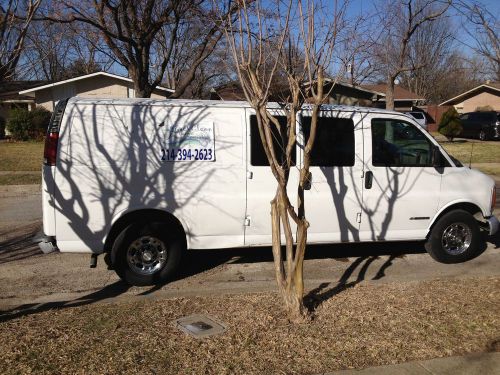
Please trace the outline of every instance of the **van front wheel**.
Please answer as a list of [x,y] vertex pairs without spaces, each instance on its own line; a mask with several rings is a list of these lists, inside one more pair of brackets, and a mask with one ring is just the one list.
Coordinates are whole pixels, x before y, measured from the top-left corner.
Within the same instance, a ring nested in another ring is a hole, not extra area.
[[462,210],[455,210],[447,213],[435,224],[431,231],[428,239],[425,245],[427,252],[436,260],[443,263],[458,263],[467,261],[479,255],[482,249],[482,239],[478,224],[475,219],[469,212]]
[[185,249],[185,236],[177,231],[169,231],[169,223],[165,222],[153,222],[149,223],[134,223],[125,228],[119,235],[114,243],[111,254],[111,258],[115,270],[119,277],[129,284],[139,286],[159,284],[164,283],[170,279],[178,268],[183,253]]

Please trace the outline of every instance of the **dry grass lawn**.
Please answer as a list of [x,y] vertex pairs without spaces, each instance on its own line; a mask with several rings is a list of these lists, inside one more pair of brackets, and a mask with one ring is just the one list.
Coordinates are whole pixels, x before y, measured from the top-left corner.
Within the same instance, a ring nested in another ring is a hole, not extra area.
[[0,171],[41,171],[41,168],[43,160],[43,154],[44,142],[18,142],[0,141]]
[[453,142],[441,141],[440,143],[445,149],[450,154],[461,161],[464,165],[468,165],[471,158],[471,152],[472,154],[472,163],[500,163],[500,142],[496,141],[490,141],[484,142],[472,140],[461,140]]
[[26,185],[41,184],[41,171],[36,173],[14,173],[0,174],[0,185]]
[[[291,325],[281,311],[279,298],[272,293],[214,297],[199,297],[85,306],[48,311],[15,318],[1,317],[0,353],[0,374],[34,373],[110,374],[125,373],[158,374],[313,374],[347,368],[358,368],[498,349],[500,334],[500,278],[490,278],[401,284],[357,284],[328,299],[317,307],[312,323]],[[199,341],[189,337],[172,326],[170,321],[194,313],[207,313],[229,326],[224,334]]]

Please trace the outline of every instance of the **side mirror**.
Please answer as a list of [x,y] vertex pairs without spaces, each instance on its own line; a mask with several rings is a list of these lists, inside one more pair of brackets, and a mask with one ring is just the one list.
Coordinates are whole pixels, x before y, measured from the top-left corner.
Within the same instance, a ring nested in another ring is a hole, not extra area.
[[438,146],[434,146],[433,148],[432,157],[432,163],[433,167],[438,168],[444,168],[445,166],[445,160]]

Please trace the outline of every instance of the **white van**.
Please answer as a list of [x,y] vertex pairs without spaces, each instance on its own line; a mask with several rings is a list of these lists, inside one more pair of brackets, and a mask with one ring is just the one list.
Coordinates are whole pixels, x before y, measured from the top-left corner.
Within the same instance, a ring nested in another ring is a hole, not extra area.
[[[183,252],[190,248],[201,249],[261,246],[271,245],[270,204],[276,186],[261,145],[252,108],[242,102],[129,99],[93,99],[74,98],[57,103],[47,134],[43,171],[43,228],[46,238],[42,246],[57,248],[62,252],[84,252],[92,254],[94,265],[97,254],[104,253],[106,262],[128,283],[142,285],[165,282],[178,267]],[[427,250],[436,260],[447,263],[463,262],[479,254],[484,246],[482,232],[496,233],[499,221],[492,214],[495,198],[494,180],[479,172],[465,167],[446,153],[431,136],[404,114],[371,108],[323,106],[311,165],[312,181],[306,196],[306,216],[310,223],[308,241],[313,244],[367,241],[426,240]],[[300,137],[293,156],[296,167],[291,170],[289,190],[294,203],[299,171],[302,164],[302,146],[310,131],[310,111],[306,107],[299,116]],[[277,104],[270,109],[282,124],[287,123]],[[283,147],[276,136],[276,149]]]

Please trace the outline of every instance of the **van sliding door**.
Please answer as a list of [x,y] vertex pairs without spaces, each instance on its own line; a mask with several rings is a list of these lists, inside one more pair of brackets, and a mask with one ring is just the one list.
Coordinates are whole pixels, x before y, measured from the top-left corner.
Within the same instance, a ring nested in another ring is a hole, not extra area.
[[[312,243],[359,241],[359,221],[362,192],[361,186],[363,165],[362,161],[363,149],[363,139],[360,115],[350,112],[340,112],[336,110],[323,110],[320,115],[315,142],[311,155],[310,171],[312,176],[311,187],[305,194],[305,212],[310,225],[308,232],[308,240]],[[310,113],[303,112],[301,122],[304,145],[309,138],[311,123]]]
[[[270,202],[276,194],[277,182],[271,170],[260,139],[256,118],[252,111],[247,111],[246,121],[247,129],[247,211],[245,221],[245,246],[271,245],[271,227]],[[288,187],[288,194],[293,205],[296,201],[299,174],[297,168],[291,168]],[[285,147],[276,128],[273,132],[274,147],[278,154],[283,155]],[[273,114],[284,128],[286,126],[286,114],[282,111],[275,110]],[[295,149],[292,158],[296,162],[297,160],[297,153]],[[292,231],[295,237],[295,226],[293,222]]]

